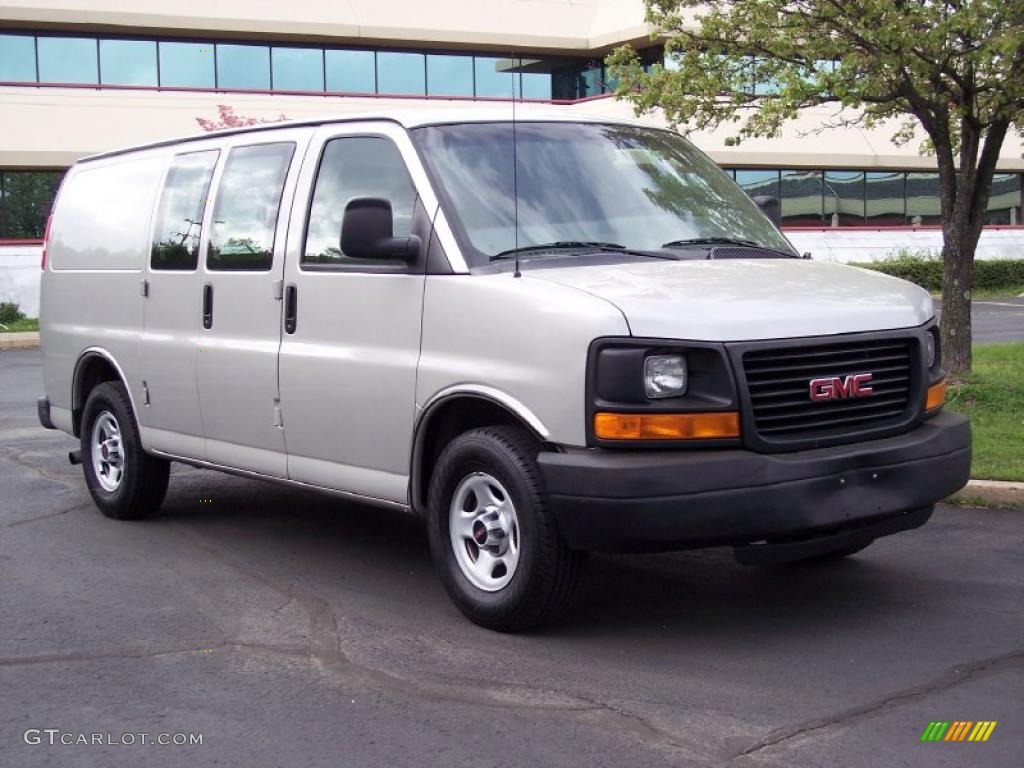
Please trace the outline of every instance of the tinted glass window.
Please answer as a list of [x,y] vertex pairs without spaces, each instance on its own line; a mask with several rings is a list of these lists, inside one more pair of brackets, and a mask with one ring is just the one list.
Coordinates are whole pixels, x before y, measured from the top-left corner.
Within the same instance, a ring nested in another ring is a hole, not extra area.
[[31,82],[36,80],[35,53],[35,40],[33,36],[11,35],[0,35],[0,81],[11,82]]
[[219,154],[218,150],[179,154],[173,159],[165,181],[155,222],[151,255],[151,268],[155,270],[194,270],[197,266],[203,216],[211,179]]
[[868,221],[873,224],[886,225],[902,225],[905,220],[905,199],[904,180],[905,176],[903,172],[867,172],[866,177],[866,216]]
[[475,67],[476,95],[486,97],[511,98],[515,97],[516,85],[514,71],[514,60],[507,58],[474,57]]
[[1021,176],[1017,174],[994,174],[985,222],[989,224],[999,224],[1004,225],[1021,223],[1020,215],[1021,197]]
[[[472,261],[481,265],[513,248],[567,241],[600,241],[637,249],[659,249],[667,242],[693,238],[726,237],[745,239],[792,253],[789,244],[756,207],[714,163],[683,138],[672,132],[613,124],[523,122],[518,124],[514,166],[511,123],[471,124],[419,128],[413,133],[445,199],[446,213],[455,222]],[[537,251],[526,258],[547,258],[551,252]],[[512,180],[517,180],[518,201]]]
[[0,171],[0,239],[38,239],[43,237],[46,219],[52,207],[52,203],[63,174],[62,172],[40,171]]
[[268,47],[252,45],[218,44],[216,49],[217,59],[217,86],[224,88],[270,90],[270,55]]
[[214,47],[212,43],[159,42],[160,70],[160,84],[164,86],[203,88],[211,88],[215,87]]
[[428,91],[431,95],[454,96],[473,96],[473,58],[469,56],[441,55],[427,55],[427,85]]
[[294,147],[293,143],[279,143],[232,148],[219,184],[207,257],[207,268],[217,270],[269,270],[272,264],[275,234],[279,208],[287,173]]
[[734,178],[743,190],[751,197],[764,196],[779,197],[779,172],[775,170],[736,170]]
[[376,89],[375,56],[373,51],[345,50],[326,50],[325,60],[327,83],[327,91],[347,93],[373,93]]
[[820,226],[822,222],[822,173],[818,171],[792,170],[781,170],[780,194],[784,225]]
[[906,188],[906,215],[909,224],[941,224],[941,204],[939,194],[939,177],[937,173],[907,173]]
[[521,96],[525,99],[535,99],[548,100],[552,98],[552,74],[543,72],[535,72],[525,71],[520,75],[521,89]]
[[114,40],[100,40],[100,66],[102,82],[108,84],[131,85],[157,85],[157,58],[156,43],[152,41]]
[[274,47],[272,51],[273,88],[277,90],[324,91],[323,50],[311,48],[290,48]]
[[97,40],[93,38],[38,37],[39,82],[62,83],[98,83],[97,56]]
[[424,55],[415,53],[377,52],[377,82],[378,92],[389,94],[404,94],[421,95],[425,94],[425,66]]
[[864,173],[859,171],[826,171],[824,178],[824,212],[826,216],[826,223],[844,225],[856,225],[864,223]]
[[326,145],[318,172],[307,230],[303,262],[324,264],[359,263],[343,255],[340,246],[340,233],[345,207],[351,199],[361,197],[377,197],[389,200],[392,204],[394,237],[407,236],[411,231],[416,194],[404,162],[398,150],[390,140],[376,137],[352,137],[332,140]]

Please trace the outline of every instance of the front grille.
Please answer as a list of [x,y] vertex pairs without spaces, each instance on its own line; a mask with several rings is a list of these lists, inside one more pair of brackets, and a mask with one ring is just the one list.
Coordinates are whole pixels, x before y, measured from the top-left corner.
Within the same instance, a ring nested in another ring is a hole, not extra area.
[[[853,437],[862,431],[901,422],[907,415],[913,378],[913,342],[909,338],[886,338],[772,348],[746,352],[742,358],[754,425],[759,436],[767,441],[789,441],[848,433]],[[873,395],[857,398],[813,401],[810,396],[810,381],[817,378],[840,377],[871,372]]]
[[757,247],[749,247],[725,246],[712,248],[709,252],[707,258],[712,260],[731,259],[750,259],[761,258],[780,259],[793,258],[792,256],[779,251]]

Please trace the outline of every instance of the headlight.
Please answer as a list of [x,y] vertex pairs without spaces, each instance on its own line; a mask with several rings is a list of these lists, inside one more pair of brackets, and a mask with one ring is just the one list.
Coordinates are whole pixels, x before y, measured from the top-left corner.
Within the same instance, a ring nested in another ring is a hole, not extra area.
[[929,369],[933,368],[936,362],[937,356],[936,354],[937,350],[936,333],[929,331],[926,335],[926,360],[927,368]]
[[646,358],[644,362],[644,386],[646,397],[656,399],[681,396],[685,394],[687,386],[687,369],[686,358],[681,355],[653,355]]

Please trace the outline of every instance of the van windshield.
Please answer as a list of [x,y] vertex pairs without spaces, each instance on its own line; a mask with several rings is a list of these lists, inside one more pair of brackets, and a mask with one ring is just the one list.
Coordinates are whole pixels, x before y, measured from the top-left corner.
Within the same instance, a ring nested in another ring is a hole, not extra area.
[[[631,250],[661,250],[665,244],[687,241],[743,241],[793,255],[793,248],[741,189],[716,164],[679,135],[668,131],[616,124],[541,122],[517,122],[515,154],[511,122],[428,126],[412,131],[471,267],[486,264],[493,257],[516,250],[530,259],[546,252],[529,247],[553,244],[550,254],[585,253],[585,243],[608,244]],[[518,238],[513,190],[513,156],[515,160],[518,192]]]

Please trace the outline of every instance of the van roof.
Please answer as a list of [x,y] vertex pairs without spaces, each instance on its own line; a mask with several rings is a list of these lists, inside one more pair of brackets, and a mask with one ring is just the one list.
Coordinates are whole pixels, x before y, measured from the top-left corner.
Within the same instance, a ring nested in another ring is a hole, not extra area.
[[[268,123],[201,133],[108,151],[82,158],[79,163],[103,159],[133,152],[207,139],[240,134],[262,132],[298,127],[350,122],[383,121],[395,122],[408,129],[432,125],[484,122],[504,122],[513,119],[513,110],[510,102],[508,107],[464,108],[413,107],[399,108],[389,112],[365,112]],[[541,105],[527,103],[517,104],[514,111],[516,122],[554,122],[609,123],[653,127],[635,120],[573,114]]]

